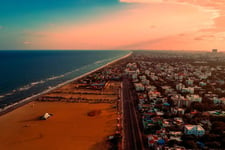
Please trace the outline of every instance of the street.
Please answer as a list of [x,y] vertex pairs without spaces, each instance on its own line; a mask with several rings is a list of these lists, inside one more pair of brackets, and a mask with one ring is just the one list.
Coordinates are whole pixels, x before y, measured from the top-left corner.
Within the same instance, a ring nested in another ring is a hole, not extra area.
[[133,96],[132,97],[131,85],[130,81],[125,77],[123,80],[122,95],[122,100],[123,106],[122,104],[123,110],[123,118],[124,122],[123,126],[124,134],[124,147],[123,145],[124,150],[140,150],[144,149],[141,132],[140,130],[139,123],[136,112],[136,108],[134,102],[135,100]]

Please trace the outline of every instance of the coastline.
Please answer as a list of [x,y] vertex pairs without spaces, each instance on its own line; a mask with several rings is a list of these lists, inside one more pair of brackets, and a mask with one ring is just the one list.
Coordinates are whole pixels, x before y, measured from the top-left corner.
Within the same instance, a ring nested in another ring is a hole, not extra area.
[[54,87],[53,87],[42,92],[26,98],[21,100],[17,102],[7,106],[3,108],[0,108],[0,116],[12,111],[29,103],[33,101],[39,97],[52,91],[65,85],[80,79],[91,74],[104,68],[117,62],[130,56],[133,52],[132,51],[126,55],[112,61],[106,64],[95,69],[83,74],[72,79],[65,82],[59,84]]

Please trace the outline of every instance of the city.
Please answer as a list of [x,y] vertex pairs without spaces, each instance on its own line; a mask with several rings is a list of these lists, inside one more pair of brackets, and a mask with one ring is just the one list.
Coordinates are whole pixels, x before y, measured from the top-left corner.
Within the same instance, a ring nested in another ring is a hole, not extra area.
[[9,1],[1,1],[0,10],[0,127],[0,150],[94,150],[225,150],[225,10],[225,0],[62,0],[11,0]]
[[[128,78],[131,84],[132,82],[131,93],[135,91],[137,99],[133,98],[130,99],[135,105],[137,117],[142,136],[134,135],[135,136],[143,141],[145,148],[156,149],[221,149],[224,147],[225,113],[225,79],[224,81],[225,70],[224,63],[225,65],[224,53],[218,54],[216,50],[213,50],[212,53],[197,53],[193,54],[189,53],[163,52],[134,52],[134,53],[126,65],[125,70],[125,78],[122,83],[126,84]],[[127,105],[125,101],[123,105]],[[131,120],[130,124],[134,124]]]
[[[62,114],[69,113],[71,118],[74,116],[84,118],[78,123],[84,128],[67,128],[70,133],[65,138],[71,136],[76,139],[78,143],[83,142],[76,133],[79,130],[82,136],[87,135],[90,139],[98,135],[98,140],[103,139],[102,143],[92,149],[131,150],[145,150],[149,149],[162,150],[208,149],[223,149],[225,141],[225,64],[225,54],[214,49],[212,52],[189,52],[167,51],[134,51],[122,59],[120,59],[71,82],[56,88],[40,96],[33,100],[19,104],[20,110],[12,107],[10,110],[3,108],[2,110],[7,112],[16,109],[13,113],[16,119],[19,115],[23,121],[25,109],[32,109],[32,113],[27,117],[33,118],[35,114],[44,116],[37,117],[43,120],[50,120],[45,123],[50,126],[54,124],[54,128],[60,133],[64,131],[63,127],[69,124],[78,124],[76,120],[69,119],[67,123],[57,124],[57,120],[60,121]],[[41,121],[32,120],[25,122],[20,121],[24,131],[30,131],[32,126],[39,126],[38,130],[43,130]],[[40,108],[44,107],[49,112],[43,112]],[[53,134],[50,130],[41,134]],[[96,133],[87,132],[87,127],[91,131],[97,131]],[[96,124],[95,126],[89,126],[88,122]],[[88,149],[81,146],[80,149]],[[55,106],[55,110],[50,107]],[[91,146],[91,142],[86,142]],[[80,112],[84,113],[87,115],[80,114]],[[66,108],[60,108],[64,106],[68,107]],[[73,107],[76,107],[76,112]],[[60,112],[61,109],[65,111]],[[42,136],[36,138],[42,138]],[[99,121],[94,120],[99,119]]]

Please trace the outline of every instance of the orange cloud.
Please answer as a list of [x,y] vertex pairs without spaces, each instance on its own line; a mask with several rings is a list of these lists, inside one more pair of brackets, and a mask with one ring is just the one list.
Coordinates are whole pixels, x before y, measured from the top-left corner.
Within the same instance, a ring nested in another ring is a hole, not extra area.
[[[215,4],[212,6],[208,6],[209,4],[199,1],[197,4],[191,1],[187,1],[175,0],[164,2],[161,0],[147,1],[149,0],[121,0],[121,2],[137,3],[141,4],[128,5],[118,12],[113,13],[109,16],[105,16],[97,20],[93,19],[85,23],[77,24],[78,23],[73,23],[61,26],[58,22],[59,26],[51,25],[44,28],[40,31],[27,31],[25,34],[25,38],[31,40],[33,48],[48,49],[198,49],[205,48],[203,49],[219,48],[223,48],[221,43],[222,35],[216,34],[213,36],[217,31],[222,32],[224,24],[219,8],[214,8]],[[213,41],[210,43],[207,41],[209,40]]]
[[32,44],[32,42],[30,41],[24,41],[23,44],[28,45]]

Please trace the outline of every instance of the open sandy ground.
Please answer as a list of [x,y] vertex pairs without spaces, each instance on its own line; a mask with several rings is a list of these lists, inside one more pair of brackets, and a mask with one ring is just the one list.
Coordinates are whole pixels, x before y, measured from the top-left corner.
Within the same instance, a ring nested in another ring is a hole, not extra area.
[[[50,102],[32,102],[26,105],[0,117],[0,150],[41,150],[39,149],[47,150],[100,150],[107,149],[106,138],[110,135],[114,134],[116,129],[116,118],[117,116],[115,108],[112,108],[113,104],[98,104],[76,103]],[[51,113],[54,115],[47,120],[39,120],[39,116],[43,115],[46,112]],[[101,112],[98,116],[91,117],[86,114],[92,110],[101,110]]]

